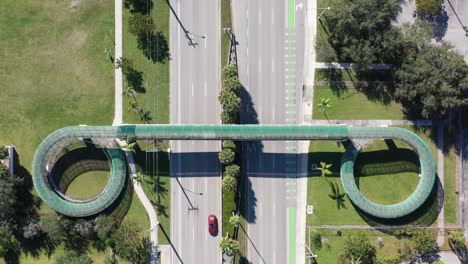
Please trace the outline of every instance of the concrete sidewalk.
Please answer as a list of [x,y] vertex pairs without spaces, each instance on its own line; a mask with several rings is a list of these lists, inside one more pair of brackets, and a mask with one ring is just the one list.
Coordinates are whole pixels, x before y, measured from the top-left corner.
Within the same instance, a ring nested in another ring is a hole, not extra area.
[[[114,71],[115,77],[115,86],[114,119],[112,125],[118,125],[122,124],[123,120],[122,113],[122,106],[123,82],[122,69],[118,67],[118,69],[114,67],[115,73]],[[122,9],[123,7],[122,0],[115,0],[115,52],[114,57],[115,67],[117,64],[117,60],[123,57],[122,31]]]
[[328,120],[324,119],[318,120],[312,120],[311,115],[305,115],[304,118],[303,124],[308,125],[336,125],[359,126],[432,126],[432,120],[331,120],[333,119]]

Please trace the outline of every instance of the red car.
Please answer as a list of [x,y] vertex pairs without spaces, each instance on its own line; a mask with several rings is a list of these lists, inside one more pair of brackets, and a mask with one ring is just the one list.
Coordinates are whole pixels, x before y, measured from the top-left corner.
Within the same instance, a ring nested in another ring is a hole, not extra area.
[[208,217],[208,225],[209,233],[212,235],[216,235],[218,231],[217,219],[215,215],[214,214],[210,214]]

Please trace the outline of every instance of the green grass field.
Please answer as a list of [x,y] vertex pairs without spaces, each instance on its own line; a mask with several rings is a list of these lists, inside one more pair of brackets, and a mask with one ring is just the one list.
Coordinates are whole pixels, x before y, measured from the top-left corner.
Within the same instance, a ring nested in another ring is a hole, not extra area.
[[405,119],[400,105],[392,101],[386,105],[377,100],[371,100],[363,93],[351,87],[338,93],[334,92],[328,85],[319,85],[314,87],[314,106],[319,105],[321,98],[329,98],[331,106],[325,113],[315,108],[313,111],[313,119],[339,119],[398,119]]
[[72,181],[67,190],[65,195],[69,195],[75,198],[81,199],[85,199],[94,197],[99,194],[100,194],[107,184],[109,177],[109,172],[103,171],[92,171],[80,175]]
[[446,225],[453,225],[457,224],[457,203],[458,203],[456,167],[456,152],[454,144],[453,146],[455,136],[452,133],[451,129],[447,128],[446,127],[444,135],[445,136],[444,143],[446,147],[444,151],[444,190],[445,188],[444,197],[444,217]]
[[[344,251],[346,237],[361,231],[353,230],[342,230],[342,235],[338,236],[334,230],[317,230],[321,235],[323,240],[328,242],[322,244],[322,248],[313,247],[312,250],[317,256],[316,263],[337,263],[339,255]],[[377,250],[376,254],[378,258],[394,256],[398,255],[398,248],[400,244],[409,240],[404,238],[400,239],[382,232],[374,230],[364,230],[363,232],[365,233],[372,245],[374,245]],[[379,247],[377,239],[382,237],[383,241],[383,247]],[[306,230],[306,242],[308,239],[308,235]]]
[[[398,141],[392,142],[397,150],[391,150],[385,141],[379,140],[366,146],[359,155],[356,164],[357,174],[361,176],[356,178],[364,195],[370,199],[377,202],[387,204],[395,203],[405,199],[415,190],[419,179],[416,172],[417,168],[413,161],[418,159],[413,152],[408,150],[408,144]],[[345,195],[339,209],[337,201],[330,198],[331,191],[325,179],[321,178],[318,171],[312,171],[308,181],[308,204],[314,205],[314,214],[307,216],[307,225],[371,225],[375,224],[374,220],[362,216],[354,207]],[[309,148],[309,165],[318,164],[323,161],[329,164],[333,164],[331,168],[333,175],[326,178],[331,182],[335,183],[339,186],[340,194],[344,192],[339,175],[341,156],[345,149],[344,145],[331,141],[312,141]],[[424,212],[418,212],[409,219],[402,219],[404,223],[431,224],[435,221],[434,214],[435,203],[429,201],[424,208],[430,208]],[[435,156],[436,148],[431,135],[431,130],[417,131],[411,127],[404,127],[419,134],[427,142]],[[390,174],[381,174],[381,168],[390,168]]]
[[84,124],[111,124],[113,113],[113,94],[114,90],[113,65],[106,57],[104,50],[113,46],[114,21],[113,16],[113,1],[81,1],[77,9],[69,8],[70,1],[38,1],[28,0],[22,1],[4,0],[0,7],[4,11],[0,17],[0,55],[1,59],[0,74],[2,81],[2,94],[0,104],[4,110],[0,112],[0,144],[16,144],[21,163],[29,170],[36,147],[49,133],[64,126]]
[[[125,8],[123,15],[123,53],[125,57],[133,61],[137,70],[143,72],[143,83],[147,92],[135,95],[138,103],[145,111],[150,111],[152,119],[151,123],[169,123],[169,61],[167,60],[163,63],[154,63],[146,58],[141,50],[138,49],[137,44],[136,37],[128,32],[128,20],[131,13]],[[167,41],[169,41],[169,6],[165,0],[154,0],[151,15],[157,31],[161,31],[165,36]],[[123,106],[123,117],[124,123],[142,123],[137,112],[128,110],[129,99],[124,95]]]

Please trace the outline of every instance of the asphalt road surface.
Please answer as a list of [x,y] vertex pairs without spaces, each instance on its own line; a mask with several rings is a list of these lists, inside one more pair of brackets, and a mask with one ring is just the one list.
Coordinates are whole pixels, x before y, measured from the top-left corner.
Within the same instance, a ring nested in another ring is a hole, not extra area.
[[[305,2],[290,0],[262,1],[236,0],[233,4],[234,32],[238,43],[237,50],[240,79],[243,85],[241,122],[255,124],[299,124],[301,113],[304,43]],[[296,178],[300,175],[297,151],[298,142],[277,142],[253,142],[244,144],[244,171],[247,175],[246,219],[248,223],[246,229],[248,238],[247,258],[250,263],[296,264],[295,248],[296,244],[295,232],[296,226]]]
[[[191,1],[171,0],[170,35],[170,50],[171,54],[170,69],[170,81],[171,124],[219,124],[220,108],[217,103],[217,98],[220,82],[220,5],[219,0],[213,1],[203,0]],[[216,155],[220,148],[220,142],[214,141],[171,141],[171,226],[170,239],[172,247],[171,258],[171,263],[197,264],[202,263],[220,263],[221,257],[218,243],[220,234],[212,237],[208,232],[208,214],[216,214],[221,225],[220,165]]]

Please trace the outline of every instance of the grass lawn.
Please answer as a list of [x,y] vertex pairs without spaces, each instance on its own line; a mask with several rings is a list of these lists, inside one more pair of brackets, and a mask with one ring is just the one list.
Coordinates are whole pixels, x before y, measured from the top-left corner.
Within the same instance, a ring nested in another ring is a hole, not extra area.
[[319,105],[321,98],[329,98],[332,106],[326,111],[326,115],[317,109],[313,109],[313,119],[339,119],[400,119],[405,119],[400,105],[392,101],[386,105],[377,100],[369,100],[369,97],[354,88],[350,87],[337,93],[327,85],[318,85],[314,87],[314,106]]
[[2,81],[2,94],[0,104],[5,111],[0,111],[0,144],[16,144],[21,163],[29,170],[35,150],[40,142],[53,131],[64,126],[84,124],[111,124],[113,115],[113,103],[114,81],[113,65],[106,57],[104,50],[113,46],[114,21],[113,16],[114,5],[112,0],[90,1],[80,1],[79,7],[75,9],[69,7],[71,1],[40,1],[28,0],[22,1],[6,0],[1,2],[0,31],[0,55],[1,59],[0,74]]
[[[317,230],[321,235],[323,240],[328,241],[322,244],[321,248],[312,247],[313,253],[317,255],[317,263],[337,263],[339,255],[344,251],[346,237],[347,237],[357,232],[364,232],[368,238],[370,242],[374,245],[377,250],[377,258],[395,256],[399,253],[397,251],[400,244],[409,240],[405,238],[399,239],[394,236],[389,235],[379,231],[373,230],[356,231],[354,230],[343,230],[341,236],[336,235],[335,231],[329,230]],[[383,239],[383,247],[379,247],[377,240],[379,237]],[[306,232],[306,240],[308,240],[308,235]]]
[[222,31],[221,34],[222,47],[221,48],[221,64],[223,68],[227,63],[228,61],[228,55],[230,44],[230,36],[223,31],[224,28],[230,28],[232,29],[231,21],[231,17],[230,0],[221,0],[221,26],[220,30]]
[[236,210],[236,202],[235,198],[236,194],[234,191],[224,191],[223,189],[222,193],[223,197],[222,202],[222,214],[223,212],[222,233],[220,233],[224,236],[227,232],[231,235],[232,235],[234,231],[234,227],[230,222],[229,224],[229,219],[232,214],[233,213],[231,212]]
[[78,199],[85,199],[94,197],[101,193],[107,184],[110,175],[108,171],[92,171],[80,175],[72,181],[67,190],[66,194]]
[[458,196],[456,192],[458,191],[457,185],[456,166],[456,152],[455,148],[453,144],[454,136],[450,128],[446,128],[444,136],[445,136],[444,142],[445,146],[444,153],[444,190],[445,188],[444,197],[444,209],[445,225],[453,225],[457,224],[457,210]]
[[[128,32],[128,20],[131,12],[124,8],[123,17],[123,53],[125,57],[133,61],[137,70],[143,72],[143,83],[146,88],[146,93],[136,95],[137,103],[146,111],[150,111],[150,115],[152,119],[152,123],[169,123],[169,61],[166,60],[165,63],[154,63],[143,55],[143,52],[137,48],[137,44],[136,37]],[[169,41],[169,6],[165,0],[154,0],[151,14],[157,31],[161,31],[165,36],[167,41]],[[141,123],[138,113],[134,111],[128,111],[129,101],[126,95],[124,97],[123,104],[123,121],[130,124]]]
[[[409,196],[416,187],[419,179],[416,173],[418,166],[413,163],[417,158],[415,153],[408,150],[407,144],[399,141],[389,142],[378,140],[366,146],[359,155],[356,164],[357,175],[361,176],[356,178],[360,187],[365,196],[374,201],[388,204],[400,201]],[[385,221],[377,220],[361,214],[351,203],[346,195],[339,210],[336,201],[327,196],[331,193],[325,180],[320,177],[319,171],[312,171],[308,180],[308,204],[314,205],[314,214],[307,216],[307,225],[365,225],[386,224]],[[331,141],[312,141],[309,148],[309,164],[318,164],[322,161],[332,165],[331,169],[334,175],[328,177],[328,180],[338,185],[341,193],[344,193],[339,175],[341,156],[345,149],[344,145]],[[400,222],[429,225],[433,224],[437,215],[434,198],[429,200],[421,209]],[[417,131],[411,127],[404,127],[415,132],[427,142],[434,154],[436,153],[435,143],[431,138],[431,130]],[[389,146],[396,147],[396,150],[389,150]],[[389,173],[383,175],[382,168]]]
[[[69,1],[38,1],[28,0],[22,1],[4,0],[0,6],[0,11],[4,11],[0,17],[0,55],[2,59],[0,70],[0,77],[2,81],[2,94],[0,101],[3,109],[9,110],[0,112],[0,144],[16,144],[21,164],[29,171],[35,150],[46,136],[55,130],[66,126],[83,124],[94,125],[111,125],[114,107],[114,65],[106,58],[105,49],[113,47],[114,31],[114,2],[110,0],[88,1],[79,1],[78,7],[72,8]],[[140,227],[142,235],[146,235],[149,224],[146,213],[134,194],[133,200],[124,221],[130,221]],[[101,189],[91,175],[85,175],[74,182],[70,188],[73,193],[86,195]],[[20,263],[50,263],[60,251],[60,247],[48,257],[45,252],[40,251],[37,256],[21,256]],[[90,249],[90,254],[96,263],[102,263],[106,253]],[[51,209],[43,204],[40,209],[40,213],[49,213]]]

